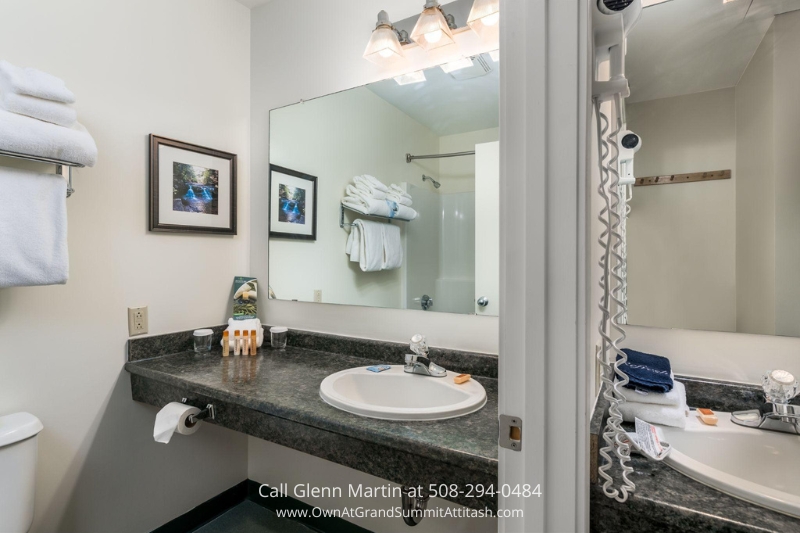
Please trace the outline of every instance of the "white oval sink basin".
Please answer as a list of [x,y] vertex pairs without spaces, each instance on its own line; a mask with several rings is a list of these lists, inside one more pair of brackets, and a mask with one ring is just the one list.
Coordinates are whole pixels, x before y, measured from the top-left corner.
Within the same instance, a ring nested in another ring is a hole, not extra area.
[[704,425],[692,412],[684,430],[662,426],[663,440],[672,445],[672,450],[664,462],[685,475],[728,494],[789,515],[800,517],[800,462],[797,458],[800,451],[800,436],[738,426],[730,421],[730,413],[716,412],[719,422],[717,427]]
[[397,365],[377,374],[362,367],[345,370],[331,375],[324,379],[320,386],[320,396],[327,403],[341,410],[368,417],[389,420],[440,420],[462,416],[479,410],[486,404],[486,392],[482,385],[474,380],[457,386],[452,380],[457,373],[448,371],[445,377],[438,378],[406,373],[401,365]]

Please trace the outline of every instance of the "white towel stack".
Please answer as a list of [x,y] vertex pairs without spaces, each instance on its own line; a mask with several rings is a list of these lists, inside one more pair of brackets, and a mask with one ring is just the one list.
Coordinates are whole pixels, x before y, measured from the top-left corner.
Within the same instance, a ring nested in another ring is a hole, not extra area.
[[352,262],[358,262],[362,271],[367,272],[396,269],[402,267],[403,257],[403,249],[399,227],[394,225],[357,219],[353,224],[346,246],[346,251]]
[[688,415],[685,386],[680,382],[674,379],[674,385],[671,391],[667,393],[642,393],[635,390],[618,387],[626,401],[620,404],[620,411],[625,422],[634,422],[638,418],[649,423],[681,428],[685,428]]
[[395,218],[401,220],[412,220],[419,216],[417,212],[409,206],[412,204],[411,197],[398,186],[393,184],[390,188],[374,177],[369,175],[363,175],[354,177],[352,184],[348,184],[346,188],[347,195],[342,200],[342,204],[352,210],[365,215],[381,216],[388,218]]
[[[69,272],[67,235],[66,182],[61,176],[0,167],[0,282],[0,288],[8,287],[60,284],[67,282]],[[5,61],[0,61],[0,149],[14,153],[94,166],[97,156],[97,147],[91,135],[78,123],[75,110],[69,105],[75,101],[75,96],[59,78],[34,69],[16,67]]]
[[75,102],[75,96],[66,86],[63,80],[32,68],[20,68],[0,59],[0,149],[23,154],[68,161],[91,167],[97,162],[97,147],[92,137],[77,120],[77,112],[69,105]]

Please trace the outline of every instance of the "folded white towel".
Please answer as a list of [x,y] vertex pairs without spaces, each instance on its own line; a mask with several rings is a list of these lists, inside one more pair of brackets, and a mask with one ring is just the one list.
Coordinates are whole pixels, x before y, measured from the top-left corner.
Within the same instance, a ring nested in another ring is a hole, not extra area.
[[358,219],[354,221],[352,231],[353,241],[351,245],[351,262],[353,259],[353,253],[357,254],[359,265],[362,271],[369,272],[382,270],[383,266],[384,252],[382,224],[375,222]]
[[0,109],[0,148],[9,151],[77,163],[90,167],[96,163],[97,157],[97,148],[93,138],[79,122],[73,128],[66,128],[6,111]]
[[65,179],[55,174],[45,174],[8,168],[0,168],[0,288],[19,286],[49,285],[66,283],[69,273],[67,234],[66,191],[67,185]]
[[620,404],[619,408],[625,422],[634,422],[636,417],[652,424],[658,424],[681,428],[685,428],[688,415],[688,408],[686,402],[685,386],[681,383],[675,380],[673,390],[678,389],[678,393],[681,400],[679,405],[667,405],[649,404],[630,402],[625,402]]
[[685,390],[673,385],[672,391],[665,393],[658,393],[652,392],[644,393],[636,390],[618,387],[626,401],[632,403],[653,404],[657,405],[678,406],[685,400]]
[[[233,350],[235,337],[234,333],[236,330],[247,331],[255,330],[257,338],[257,346],[261,347],[264,340],[264,331],[260,319],[256,318],[254,319],[236,320],[229,317],[228,326],[226,329],[229,333],[229,347]],[[221,339],[220,343],[221,347],[223,342]]]
[[408,195],[400,195],[393,191],[390,191],[386,196],[386,198],[395,202],[401,205],[409,206],[410,207],[413,203],[411,199]]
[[390,224],[381,224],[383,235],[383,244],[384,254],[382,266],[382,270],[389,270],[401,268],[403,260],[403,249],[400,230],[399,226]]
[[373,176],[367,175],[360,176],[353,177],[353,183],[357,186],[359,186],[371,192],[378,191],[385,193],[389,192],[389,188],[379,180]]
[[0,89],[4,93],[9,92],[26,95],[62,103],[75,103],[75,97],[60,78],[32,68],[20,68],[13,65],[4,60],[0,60]]
[[346,189],[347,195],[362,197],[365,199],[372,199],[383,200],[387,198],[387,193],[374,189],[371,190],[362,184],[355,185],[353,184],[347,184]]
[[397,194],[410,200],[412,199],[411,195],[406,192],[402,187],[396,184],[391,184],[390,187],[390,192],[396,193]]
[[390,200],[379,200],[357,196],[347,196],[342,199],[342,204],[351,209],[361,214],[379,216],[404,220],[414,220],[418,215],[416,211],[408,206],[404,206]]
[[77,114],[76,110],[67,104],[52,101],[30,96],[9,92],[3,92],[0,96],[0,109],[4,109],[12,113],[23,115],[69,128],[75,125],[77,121]]

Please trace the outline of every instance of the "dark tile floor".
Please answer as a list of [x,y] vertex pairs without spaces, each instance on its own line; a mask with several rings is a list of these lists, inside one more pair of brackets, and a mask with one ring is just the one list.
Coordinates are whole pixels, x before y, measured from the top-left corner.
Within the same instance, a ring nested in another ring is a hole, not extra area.
[[313,530],[297,522],[277,517],[275,513],[266,509],[255,503],[248,501],[244,501],[205,525],[194,531],[194,533],[312,533]]

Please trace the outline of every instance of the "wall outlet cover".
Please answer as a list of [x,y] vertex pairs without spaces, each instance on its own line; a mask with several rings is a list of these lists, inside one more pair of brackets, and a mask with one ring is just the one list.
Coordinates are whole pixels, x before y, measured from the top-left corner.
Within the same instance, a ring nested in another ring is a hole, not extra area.
[[322,291],[320,290],[314,290],[314,297],[313,301],[317,303],[321,303],[322,301]]
[[145,334],[148,332],[148,311],[146,306],[142,307],[128,308],[128,322],[129,336],[135,336]]

